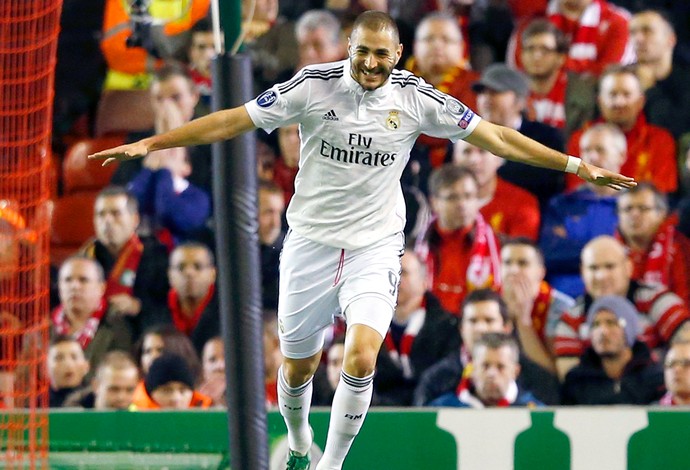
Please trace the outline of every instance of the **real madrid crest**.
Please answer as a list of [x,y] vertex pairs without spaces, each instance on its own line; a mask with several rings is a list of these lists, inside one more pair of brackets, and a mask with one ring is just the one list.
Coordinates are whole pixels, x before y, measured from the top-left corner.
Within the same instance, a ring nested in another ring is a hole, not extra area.
[[400,128],[401,124],[399,115],[399,111],[390,111],[386,119],[386,127],[392,130],[396,130]]

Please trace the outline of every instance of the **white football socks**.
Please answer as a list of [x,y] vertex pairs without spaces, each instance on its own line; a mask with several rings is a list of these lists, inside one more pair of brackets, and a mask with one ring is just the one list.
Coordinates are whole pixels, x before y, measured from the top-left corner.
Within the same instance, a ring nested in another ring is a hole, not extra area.
[[309,414],[312,397],[313,387],[311,378],[304,384],[294,389],[288,385],[283,375],[282,365],[278,372],[278,401],[280,412],[284,419],[288,432],[288,438],[289,448],[293,451],[305,456],[311,447],[313,438],[309,424]]
[[348,452],[363,423],[370,405],[373,391],[372,385],[374,374],[361,378],[353,377],[343,371],[333,399],[328,435],[324,454],[315,470],[340,470]]

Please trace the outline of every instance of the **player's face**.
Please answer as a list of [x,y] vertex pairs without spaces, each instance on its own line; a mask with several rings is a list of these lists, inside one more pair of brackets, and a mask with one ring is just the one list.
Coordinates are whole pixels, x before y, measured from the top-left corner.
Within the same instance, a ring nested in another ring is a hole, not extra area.
[[463,310],[461,325],[461,333],[463,344],[468,351],[472,350],[475,341],[484,334],[489,332],[502,333],[508,330],[501,314],[499,305],[496,301],[490,300],[468,303]]
[[613,312],[606,310],[601,310],[594,317],[590,330],[592,346],[596,353],[603,358],[613,358],[618,357],[627,346],[625,335],[624,324]]
[[625,152],[622,152],[613,145],[611,145],[609,132],[602,130],[592,130],[586,132],[580,140],[580,151],[582,159],[589,163],[614,172],[619,172],[622,165],[626,157]]
[[483,402],[488,405],[493,405],[506,396],[510,385],[516,379],[519,372],[519,365],[512,349],[506,345],[499,348],[488,348],[484,346],[480,346],[474,350],[472,375],[472,379],[478,395]]
[[620,126],[625,130],[629,129],[635,122],[643,108],[645,101],[641,85],[637,77],[630,73],[618,73],[605,76],[601,82],[598,101],[601,112],[605,120]]
[[108,367],[101,372],[102,376],[96,379],[94,383],[95,395],[95,401],[94,405],[95,409],[126,409],[131,404],[134,393],[139,380],[138,372],[136,368],[113,369],[112,367]]
[[448,20],[438,19],[424,21],[417,31],[414,46],[414,56],[422,75],[429,74],[440,74],[455,66],[459,65],[462,61],[463,46],[461,34],[457,26]]
[[684,344],[680,343],[672,346],[666,356],[664,363],[664,372],[666,389],[675,395],[679,395],[687,399],[690,395],[690,344]]
[[216,276],[216,271],[206,250],[198,247],[186,247],[182,246],[174,250],[170,258],[170,264],[168,272],[168,276],[170,284],[177,292],[180,297],[186,299],[190,299],[201,300],[207,295],[211,286],[215,282]]
[[556,71],[559,70],[565,61],[566,55],[557,51],[557,45],[555,36],[550,33],[540,33],[525,39],[522,44],[521,57],[523,67],[527,75],[536,79],[543,79],[548,77]]
[[618,199],[617,206],[620,228],[625,237],[641,241],[647,241],[651,240],[658,230],[666,215],[664,211],[657,206],[654,194],[651,190],[643,190],[636,193],[621,195]]
[[394,40],[394,34],[388,29],[373,31],[367,28],[360,27],[353,31],[348,44],[348,50],[351,66],[351,77],[366,90],[370,91],[378,88],[385,83],[402,54],[402,45]]

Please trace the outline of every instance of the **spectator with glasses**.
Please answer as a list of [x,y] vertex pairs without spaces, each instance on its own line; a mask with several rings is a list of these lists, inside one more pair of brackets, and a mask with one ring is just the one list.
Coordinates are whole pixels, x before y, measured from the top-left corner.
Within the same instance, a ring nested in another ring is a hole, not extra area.
[[658,404],[662,406],[685,406],[690,405],[690,341],[686,340],[673,341],[666,355],[664,363],[664,379],[667,392],[660,400]]

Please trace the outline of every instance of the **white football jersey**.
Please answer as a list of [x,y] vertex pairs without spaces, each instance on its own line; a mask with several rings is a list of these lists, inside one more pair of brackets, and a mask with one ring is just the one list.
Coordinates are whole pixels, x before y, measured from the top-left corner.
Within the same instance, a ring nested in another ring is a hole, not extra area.
[[403,230],[405,223],[405,207],[399,180],[407,162],[411,148],[421,133],[454,141],[469,135],[481,120],[474,112],[456,99],[437,90],[420,78],[406,71],[394,70],[385,84],[374,91],[366,91],[351,77],[349,59],[337,62],[310,66],[303,69],[289,81],[276,85],[244,105],[255,125],[270,132],[279,127],[299,122],[301,144],[299,167],[295,183],[295,192],[287,211],[287,219],[291,228],[306,238],[331,246],[348,249],[360,248]]

